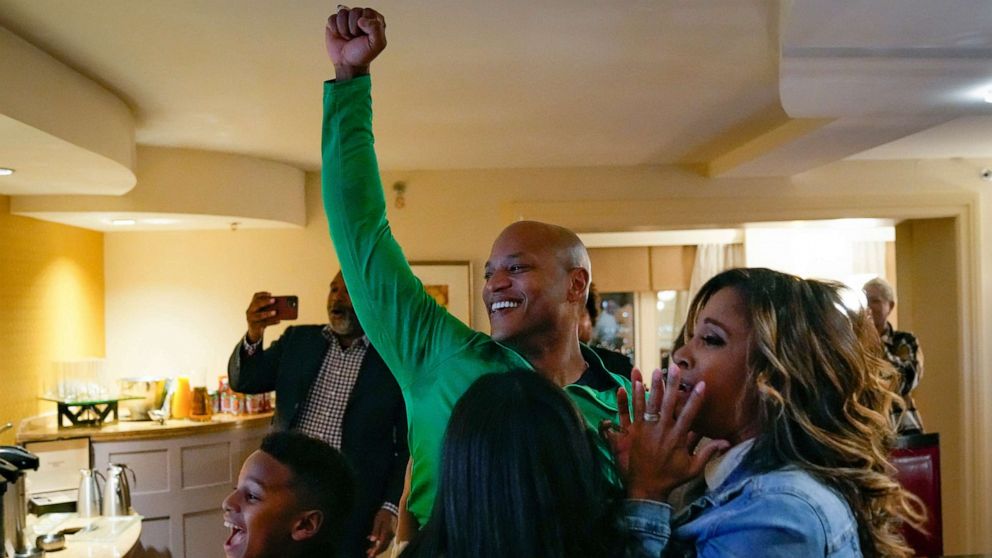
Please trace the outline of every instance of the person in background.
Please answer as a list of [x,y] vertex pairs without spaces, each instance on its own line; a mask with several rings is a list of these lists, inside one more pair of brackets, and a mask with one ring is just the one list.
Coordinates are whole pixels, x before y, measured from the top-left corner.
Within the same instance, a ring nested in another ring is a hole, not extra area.
[[[617,420],[616,389],[630,382],[606,369],[598,357],[578,341],[578,325],[588,295],[591,267],[587,251],[576,235],[563,227],[530,221],[515,222],[504,229],[494,242],[485,269],[483,298],[490,322],[491,336],[474,330],[456,318],[424,291],[390,230],[373,141],[369,67],[386,45],[384,16],[369,8],[341,8],[326,21],[325,44],[335,70],[335,80],[325,83],[322,153],[322,193],[331,236],[346,281],[353,293],[356,312],[367,334],[399,381],[408,405],[413,463],[408,508],[422,525],[430,516],[441,459],[441,442],[454,404],[476,379],[486,373],[519,369],[533,370],[564,389],[578,406],[590,428],[596,430],[602,420]],[[597,446],[605,459],[612,459],[606,443]]]
[[912,394],[922,378],[924,370],[924,356],[916,337],[910,332],[894,330],[888,318],[895,307],[896,302],[893,289],[889,283],[881,278],[875,278],[864,284],[863,291],[866,296],[874,325],[881,339],[886,359],[893,365],[900,374],[899,389],[904,405],[893,405],[892,419],[900,434],[908,435],[923,433],[923,424],[913,399]]
[[608,463],[602,460],[577,408],[556,385],[529,370],[485,375],[476,380],[454,406],[444,439],[438,488],[430,519],[401,556],[405,558],[502,558],[506,557],[589,558],[619,556],[622,543],[615,519],[615,503],[619,494],[613,493],[599,470]]
[[621,310],[615,301],[609,299],[602,305],[605,311],[600,313],[597,318],[594,325],[595,335],[599,342],[611,346],[621,346],[623,341],[620,331],[620,325],[615,315]]
[[264,328],[279,322],[271,305],[273,301],[269,292],[256,292],[246,312],[248,330],[231,355],[228,367],[230,386],[237,391],[251,394],[276,390],[277,406],[274,423],[278,430],[296,430],[325,442],[342,452],[357,472],[356,510],[345,526],[342,557],[375,556],[387,548],[395,533],[397,512],[408,456],[405,406],[397,383],[376,350],[369,342],[356,315],[342,275],[338,272],[330,283],[327,301],[328,324],[289,327],[267,350],[262,347]]
[[[921,502],[899,486],[886,459],[895,436],[887,414],[896,394],[888,389],[894,373],[876,354],[874,334],[866,315],[843,309],[838,284],[805,279],[765,269],[734,269],[718,274],[703,286],[691,304],[683,339],[666,376],[656,370],[649,400],[644,403],[644,388],[639,371],[633,374],[632,414],[621,417],[621,431],[614,439],[628,485],[623,514],[631,536],[640,541],[643,556],[733,556],[809,557],[912,556],[898,530],[905,521],[919,526],[925,513]],[[678,509],[668,503],[674,489],[689,480],[687,505]],[[626,409],[627,393],[619,393],[620,407]],[[701,436],[711,440],[697,448]],[[716,450],[724,453],[710,460]]]
[[590,347],[600,358],[607,369],[628,379],[629,381],[633,365],[630,358],[622,353],[605,348],[591,345],[594,326],[600,311],[600,298],[594,284],[591,284],[589,295],[586,302],[584,315],[580,318],[579,329],[579,340]]
[[340,453],[326,444],[299,433],[282,431],[269,434],[262,441],[261,448],[250,455],[243,465],[235,489],[223,501],[224,522],[230,533],[223,548],[227,558],[284,558],[337,557],[343,528],[352,506],[354,495],[352,472]]

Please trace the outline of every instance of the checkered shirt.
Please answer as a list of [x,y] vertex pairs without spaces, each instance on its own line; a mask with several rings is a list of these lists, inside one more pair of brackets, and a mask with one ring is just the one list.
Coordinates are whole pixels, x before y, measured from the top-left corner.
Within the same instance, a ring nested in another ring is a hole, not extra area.
[[323,440],[340,451],[342,443],[342,425],[350,394],[355,384],[369,345],[368,339],[364,336],[343,351],[337,338],[327,325],[322,331],[328,342],[328,348],[316,379],[311,387],[311,392],[303,404],[295,423],[294,429],[310,436]]
[[[336,336],[327,325],[323,328],[322,333],[328,341],[329,346],[311,393],[294,422],[294,428],[310,436],[323,440],[340,450],[342,439],[342,424],[349,396],[353,388],[369,345],[367,337],[362,337],[346,350],[342,350]],[[246,335],[243,341],[243,347],[248,355],[252,355],[261,347],[262,339],[250,344]],[[380,507],[398,516],[398,507],[391,502],[385,501]]]

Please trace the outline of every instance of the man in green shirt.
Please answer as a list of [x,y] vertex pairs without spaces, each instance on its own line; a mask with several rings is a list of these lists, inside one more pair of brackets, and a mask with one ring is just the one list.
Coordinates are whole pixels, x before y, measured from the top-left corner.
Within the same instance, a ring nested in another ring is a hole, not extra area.
[[[422,525],[427,520],[433,503],[443,435],[454,404],[476,379],[484,374],[524,368],[534,370],[562,386],[581,411],[590,427],[596,429],[602,420],[617,420],[616,389],[630,383],[605,369],[596,354],[578,342],[578,328],[591,278],[589,256],[577,235],[559,226],[533,222],[518,222],[506,227],[495,241],[485,269],[484,301],[489,312],[492,337],[474,330],[446,312],[423,290],[389,229],[382,186],[373,145],[369,65],[386,46],[385,21],[374,9],[342,8],[327,20],[326,47],[335,68],[335,80],[325,83],[322,153],[323,199],[333,241],[357,315],[371,341],[395,375],[406,399],[413,472],[407,507]],[[599,451],[611,459],[609,448],[602,442]]]

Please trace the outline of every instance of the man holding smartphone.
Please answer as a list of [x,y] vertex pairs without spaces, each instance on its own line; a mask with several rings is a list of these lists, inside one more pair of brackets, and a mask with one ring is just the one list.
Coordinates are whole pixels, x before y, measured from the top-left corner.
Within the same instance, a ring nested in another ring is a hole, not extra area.
[[268,349],[263,348],[263,334],[266,327],[286,319],[274,297],[268,292],[255,293],[246,312],[247,333],[234,349],[228,367],[230,386],[237,391],[251,394],[276,390],[277,404],[274,425],[279,430],[295,430],[324,441],[342,452],[356,471],[357,486],[355,512],[346,526],[342,557],[375,556],[387,547],[395,534],[397,506],[402,490],[408,457],[405,407],[398,385],[376,350],[370,344],[356,315],[342,276],[339,272],[331,282],[327,299],[328,324],[289,327]]

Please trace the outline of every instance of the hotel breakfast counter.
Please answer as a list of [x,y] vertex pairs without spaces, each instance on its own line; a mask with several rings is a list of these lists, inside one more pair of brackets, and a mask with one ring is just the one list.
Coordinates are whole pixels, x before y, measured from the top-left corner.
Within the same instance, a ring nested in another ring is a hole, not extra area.
[[253,429],[266,426],[271,423],[273,412],[260,414],[244,415],[217,414],[212,416],[211,420],[199,422],[183,419],[170,419],[161,424],[155,421],[122,421],[97,427],[58,429],[55,414],[47,414],[22,420],[15,436],[19,444],[34,442],[76,438],[89,438],[91,442],[116,441],[189,436],[235,429]]
[[73,514],[49,514],[38,518],[30,517],[28,525],[38,534],[40,527],[42,532],[58,532],[62,530],[83,527],[80,531],[65,536],[65,545],[63,549],[46,553],[56,552],[59,558],[118,558],[134,555],[129,553],[135,548],[141,533],[141,516],[135,516],[112,518],[97,517],[93,518],[80,518]]
[[[83,464],[103,472],[110,463],[126,464],[135,474],[131,489],[131,502],[134,512],[142,516],[139,542],[130,556],[138,557],[171,555],[192,558],[216,556],[229,534],[223,523],[221,502],[235,484],[244,459],[259,447],[262,439],[270,430],[272,413],[251,415],[215,415],[209,423],[170,419],[163,425],[150,421],[109,424],[100,428],[58,429],[53,415],[23,420],[17,434],[18,443],[27,444],[30,452],[35,447],[49,445],[89,445],[90,452],[83,451]],[[78,467],[67,467],[74,478],[78,479]],[[47,460],[51,464],[65,460],[63,455]],[[46,458],[39,454],[44,470]]]

